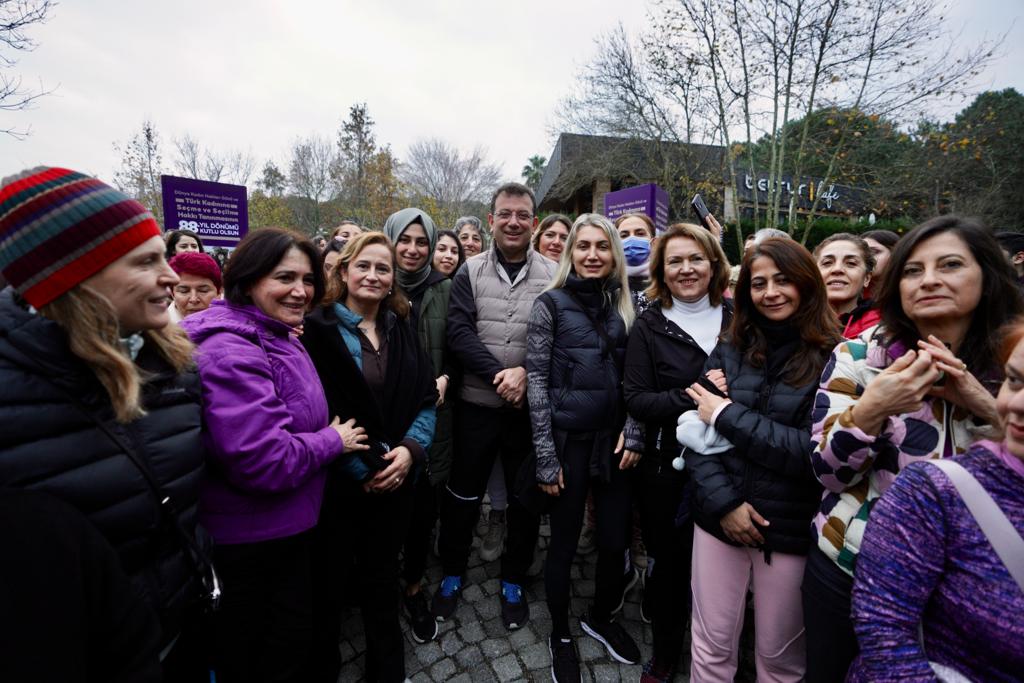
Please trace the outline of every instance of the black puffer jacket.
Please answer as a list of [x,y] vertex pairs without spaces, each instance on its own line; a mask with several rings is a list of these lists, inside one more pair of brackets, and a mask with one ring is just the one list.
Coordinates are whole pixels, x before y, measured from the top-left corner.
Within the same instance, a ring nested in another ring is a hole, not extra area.
[[[623,384],[627,410],[634,419],[644,424],[645,441],[644,450],[645,457],[659,456],[663,466],[671,466],[671,460],[678,455],[681,449],[676,440],[677,418],[685,411],[694,409],[694,402],[683,392],[702,374],[707,357],[704,351],[691,336],[665,317],[660,305],[652,305],[638,318],[631,331],[627,349]],[[722,330],[727,329],[732,317],[732,302],[724,299],[722,306]]]
[[[628,333],[618,312],[609,302],[607,290],[617,293],[617,287],[603,286],[604,282],[594,279],[583,279],[571,275],[563,287],[543,293],[538,299],[552,310],[553,339],[550,358],[549,391],[551,406],[551,420],[553,428],[575,432],[608,429],[610,425],[617,424],[621,416],[621,377]],[[591,317],[603,328],[607,340],[600,334]]]
[[144,387],[144,405],[149,414],[125,426],[115,422],[106,392],[90,369],[69,351],[66,333],[54,322],[28,311],[8,288],[0,293],[0,486],[43,491],[83,511],[116,550],[127,575],[140,596],[158,612],[166,644],[179,633],[186,604],[198,594],[198,582],[190,560],[175,532],[163,523],[158,502],[142,474],[125,453],[72,400],[71,395],[148,460],[153,473],[178,510],[186,531],[196,531],[196,509],[204,452],[200,440],[201,407],[198,377],[194,371],[178,375],[151,346],[143,346],[136,362],[149,377]]
[[725,542],[736,545],[724,535],[720,519],[746,501],[771,524],[760,530],[765,540],[762,550],[807,555],[810,542],[810,525],[820,503],[821,488],[812,471],[810,459],[810,410],[818,384],[813,381],[802,387],[789,386],[778,378],[788,369],[787,364],[771,376],[765,367],[753,367],[731,343],[723,341],[712,351],[704,370],[721,368],[726,377],[731,404],[721,411],[715,424],[717,431],[734,445],[734,449],[715,455],[705,455],[687,451],[685,456],[694,486],[695,521],[706,532]]

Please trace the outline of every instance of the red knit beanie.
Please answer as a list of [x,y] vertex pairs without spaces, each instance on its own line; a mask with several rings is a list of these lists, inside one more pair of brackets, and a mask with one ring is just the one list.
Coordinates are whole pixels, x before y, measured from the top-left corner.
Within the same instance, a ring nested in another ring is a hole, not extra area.
[[222,277],[220,269],[215,260],[207,254],[198,252],[183,252],[173,256],[169,262],[170,267],[179,275],[184,274],[189,274],[209,279],[213,282],[218,290],[222,289]]
[[161,235],[159,226],[150,212],[138,202],[99,180],[68,169],[37,167],[3,179],[0,183],[0,273],[31,306],[40,308],[73,288],[152,237]]

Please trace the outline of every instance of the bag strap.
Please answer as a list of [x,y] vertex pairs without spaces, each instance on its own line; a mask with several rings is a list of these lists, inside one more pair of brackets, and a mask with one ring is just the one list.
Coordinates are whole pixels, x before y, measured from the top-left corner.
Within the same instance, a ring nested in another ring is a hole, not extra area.
[[926,461],[941,470],[954,486],[971,514],[998,556],[1022,591],[1024,591],[1024,540],[998,505],[973,475],[957,462],[943,459]]
[[98,429],[117,446],[121,449],[143,476],[162,516],[174,531],[187,554],[195,572],[200,578],[207,592],[207,598],[213,609],[217,608],[221,594],[221,584],[212,561],[195,539],[183,526],[170,495],[163,490],[145,459],[129,444],[92,411],[76,396],[49,379],[44,379],[72,402],[80,412],[93,422]]

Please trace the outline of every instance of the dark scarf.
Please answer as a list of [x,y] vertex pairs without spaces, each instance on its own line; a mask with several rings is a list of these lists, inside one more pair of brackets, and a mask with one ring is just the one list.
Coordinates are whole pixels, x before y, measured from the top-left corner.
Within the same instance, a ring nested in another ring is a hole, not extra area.
[[800,330],[798,325],[791,318],[783,321],[772,321],[755,311],[753,320],[766,339],[766,356],[765,365],[768,376],[773,378],[778,377],[785,368],[786,364],[798,349],[801,342]]

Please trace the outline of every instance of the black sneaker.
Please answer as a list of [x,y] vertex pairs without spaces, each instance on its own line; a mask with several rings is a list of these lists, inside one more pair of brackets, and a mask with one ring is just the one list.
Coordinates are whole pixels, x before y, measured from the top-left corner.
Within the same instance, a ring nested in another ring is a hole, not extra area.
[[636,567],[631,564],[629,569],[624,574],[622,578],[622,592],[620,600],[617,606],[611,612],[613,615],[618,613],[624,605],[626,596],[629,592],[636,584],[640,578],[640,572]]
[[403,601],[408,617],[414,640],[418,643],[426,643],[435,639],[439,633],[437,623],[429,607],[423,589],[413,595],[405,595]]
[[578,657],[574,642],[570,639],[560,639],[553,636],[549,639],[549,648],[551,656],[551,672],[552,680],[556,683],[578,683],[582,680]]
[[640,660],[641,654],[639,649],[633,640],[621,625],[610,619],[602,622],[594,620],[590,614],[580,620],[580,624],[585,632],[603,644],[611,657],[622,663],[629,664],[637,664]]
[[500,595],[502,620],[507,630],[515,630],[526,624],[529,619],[529,608],[526,597],[520,585],[502,581]]
[[435,593],[432,600],[431,607],[431,613],[436,621],[443,621],[453,615],[458,603],[458,599],[462,589],[462,579],[458,576],[445,576],[442,580],[441,585]]

